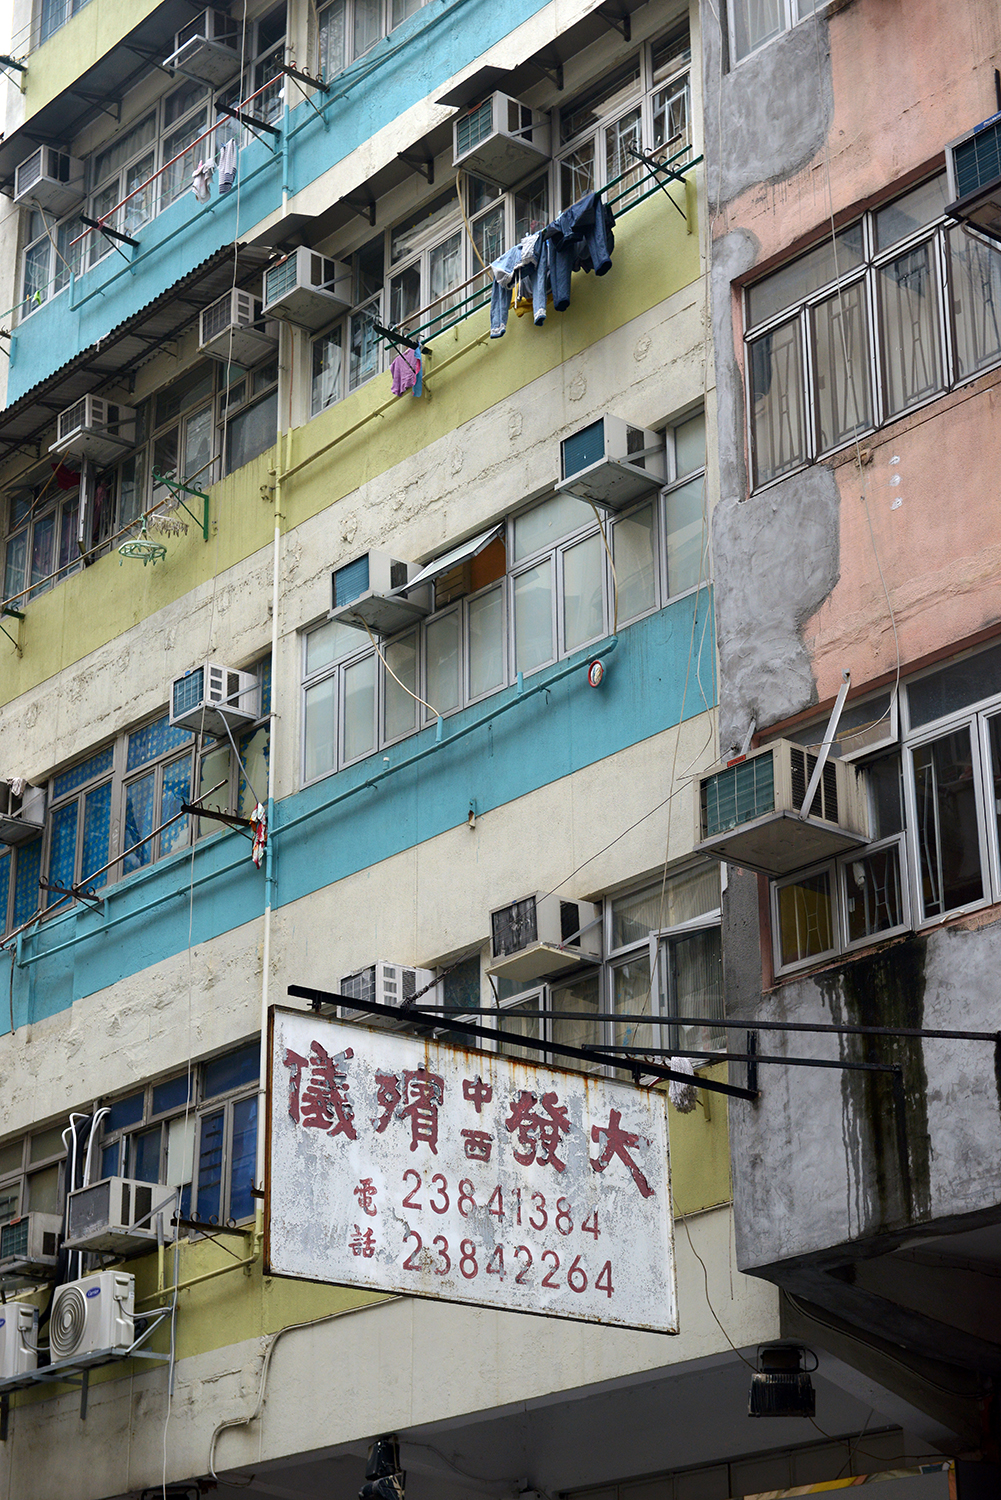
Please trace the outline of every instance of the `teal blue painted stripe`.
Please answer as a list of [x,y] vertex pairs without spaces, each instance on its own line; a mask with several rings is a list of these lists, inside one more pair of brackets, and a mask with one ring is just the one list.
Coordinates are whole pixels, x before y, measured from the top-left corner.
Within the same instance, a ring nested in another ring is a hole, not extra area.
[[[550,682],[564,662],[529,679],[529,685],[545,678],[548,689],[420,763],[366,790],[364,781],[384,765],[380,754],[280,802],[274,824],[279,906],[287,905],[466,822],[471,801],[483,815],[699,714],[714,701],[712,596],[706,591],[681,598],[655,614],[622,630],[602,686],[595,691],[586,682],[584,653],[579,672]],[[166,860],[110,889],[103,914],[83,908],[53,919],[19,942],[22,965],[14,970],[15,1025],[56,1014],[77,1000],[126,979],[188,948],[189,920],[192,944],[201,945],[262,915],[264,874],[251,863],[248,844],[239,834],[225,834]],[[446,722],[449,732],[518,696],[514,687]],[[434,739],[430,729],[387,752],[401,760]],[[667,764],[661,780],[650,783],[650,807],[669,793]],[[346,787],[358,787],[357,796],[325,810],[321,805]],[[281,827],[296,820],[284,839]]]

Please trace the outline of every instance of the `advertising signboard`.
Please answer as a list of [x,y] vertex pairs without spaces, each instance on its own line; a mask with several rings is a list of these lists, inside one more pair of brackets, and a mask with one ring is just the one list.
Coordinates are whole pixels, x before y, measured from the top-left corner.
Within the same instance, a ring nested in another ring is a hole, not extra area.
[[268,1274],[673,1333],[678,1332],[665,1095],[610,1080],[421,1038],[357,1026],[275,1007],[271,1014],[266,1249]]

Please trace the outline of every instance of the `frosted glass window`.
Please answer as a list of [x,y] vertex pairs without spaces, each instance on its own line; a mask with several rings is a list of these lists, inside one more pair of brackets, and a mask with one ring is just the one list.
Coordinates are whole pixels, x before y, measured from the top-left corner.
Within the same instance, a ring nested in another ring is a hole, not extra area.
[[313,341],[312,353],[311,415],[315,415],[341,399],[342,392],[342,343],[341,330],[337,328]]
[[373,653],[343,671],[344,760],[349,761],[371,752],[375,747],[376,658]]
[[[617,1015],[651,1015],[651,972],[648,952],[643,952],[635,957],[614,967],[612,972],[613,1010]],[[614,1024],[614,1042],[620,1046],[651,1047],[660,1045],[659,1038],[655,1040],[653,1026],[634,1021]]]
[[[160,824],[165,823],[179,812],[182,804],[188,801],[190,794],[191,760],[188,756],[166,765],[163,771],[160,816]],[[184,815],[164,829],[160,836],[160,854],[165,855],[187,842],[190,823],[188,815]]]
[[28,920],[39,909],[40,893],[38,882],[41,871],[41,857],[42,839],[18,846],[17,855],[13,918],[14,925],[19,926]]
[[552,607],[552,564],[548,558],[516,576],[513,581],[515,624],[515,669],[520,672],[529,672],[551,660],[554,654]]
[[305,781],[309,781],[333,769],[336,756],[336,678],[330,677],[305,691],[304,772]]
[[417,692],[417,639],[414,633],[386,646],[384,653],[386,661],[385,680],[385,734],[387,739],[394,739],[413,731],[415,727],[417,704],[413,695]]
[[654,544],[655,530],[654,507],[651,502],[630,515],[616,522],[611,539],[618,587],[618,617],[620,625],[654,608],[656,601],[656,574]]
[[53,1214],[60,1211],[60,1183],[61,1167],[57,1165],[31,1175],[28,1180],[28,1208],[34,1211]]
[[594,535],[566,550],[563,555],[564,646],[567,651],[571,651],[602,634],[604,627],[604,612],[603,589],[604,559],[603,544],[600,536]]
[[705,508],[705,476],[701,475],[667,494],[665,498],[666,510],[668,589],[669,595],[675,595],[697,586],[706,576],[703,555],[707,542],[704,514]]
[[127,851],[123,860],[123,873],[127,874],[151,862],[152,858],[152,842],[149,838],[154,825],[154,776],[150,774],[130,784],[126,791],[126,807],[124,843]]
[[428,624],[426,628],[427,701],[437,713],[446,713],[457,707],[460,701],[460,630],[458,612],[453,612]]
[[[75,870],[77,823],[78,809],[75,801],[54,811],[51,818],[51,826],[48,879],[53,883],[67,888],[73,885]],[[48,897],[49,905],[62,899],[53,894]]]
[[543,548],[550,547],[561,538],[594,522],[595,516],[592,505],[569,494],[559,494],[514,519],[513,561],[518,561]]
[[356,651],[362,643],[362,638],[357,629],[334,620],[309,633],[306,639],[306,674],[311,675],[316,671]]
[[84,824],[81,875],[81,881],[99,888],[107,883],[108,872],[102,869],[109,857],[110,810],[112,786],[109,782],[87,794],[85,799]]
[[495,588],[471,601],[467,609],[469,647],[469,697],[476,698],[502,685],[504,677],[503,603],[501,588]]

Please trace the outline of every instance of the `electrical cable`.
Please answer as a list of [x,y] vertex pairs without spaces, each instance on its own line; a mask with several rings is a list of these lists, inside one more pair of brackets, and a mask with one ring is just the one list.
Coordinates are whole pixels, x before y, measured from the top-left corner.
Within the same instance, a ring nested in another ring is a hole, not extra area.
[[618,631],[619,587],[613,555],[606,535],[605,526],[593,500],[588,500],[594,513],[602,543],[607,557],[612,578],[613,592],[613,614],[612,635],[616,636]]
[[426,708],[441,722],[442,716],[441,712],[419,695],[407,687],[389,665],[374,636],[367,622],[362,620],[364,627],[377,656],[387,672],[396,681],[400,688],[418,703]]

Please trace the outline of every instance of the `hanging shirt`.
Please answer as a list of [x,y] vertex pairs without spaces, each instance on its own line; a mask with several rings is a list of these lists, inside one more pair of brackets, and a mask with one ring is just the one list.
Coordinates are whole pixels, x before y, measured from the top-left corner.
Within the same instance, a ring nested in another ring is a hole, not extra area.
[[203,203],[208,202],[210,195],[210,183],[215,170],[215,163],[211,160],[200,160],[193,171],[192,178],[192,190],[198,202]]
[[420,361],[416,352],[408,349],[395,356],[390,368],[392,380],[392,395],[400,396],[415,387],[420,369]]

